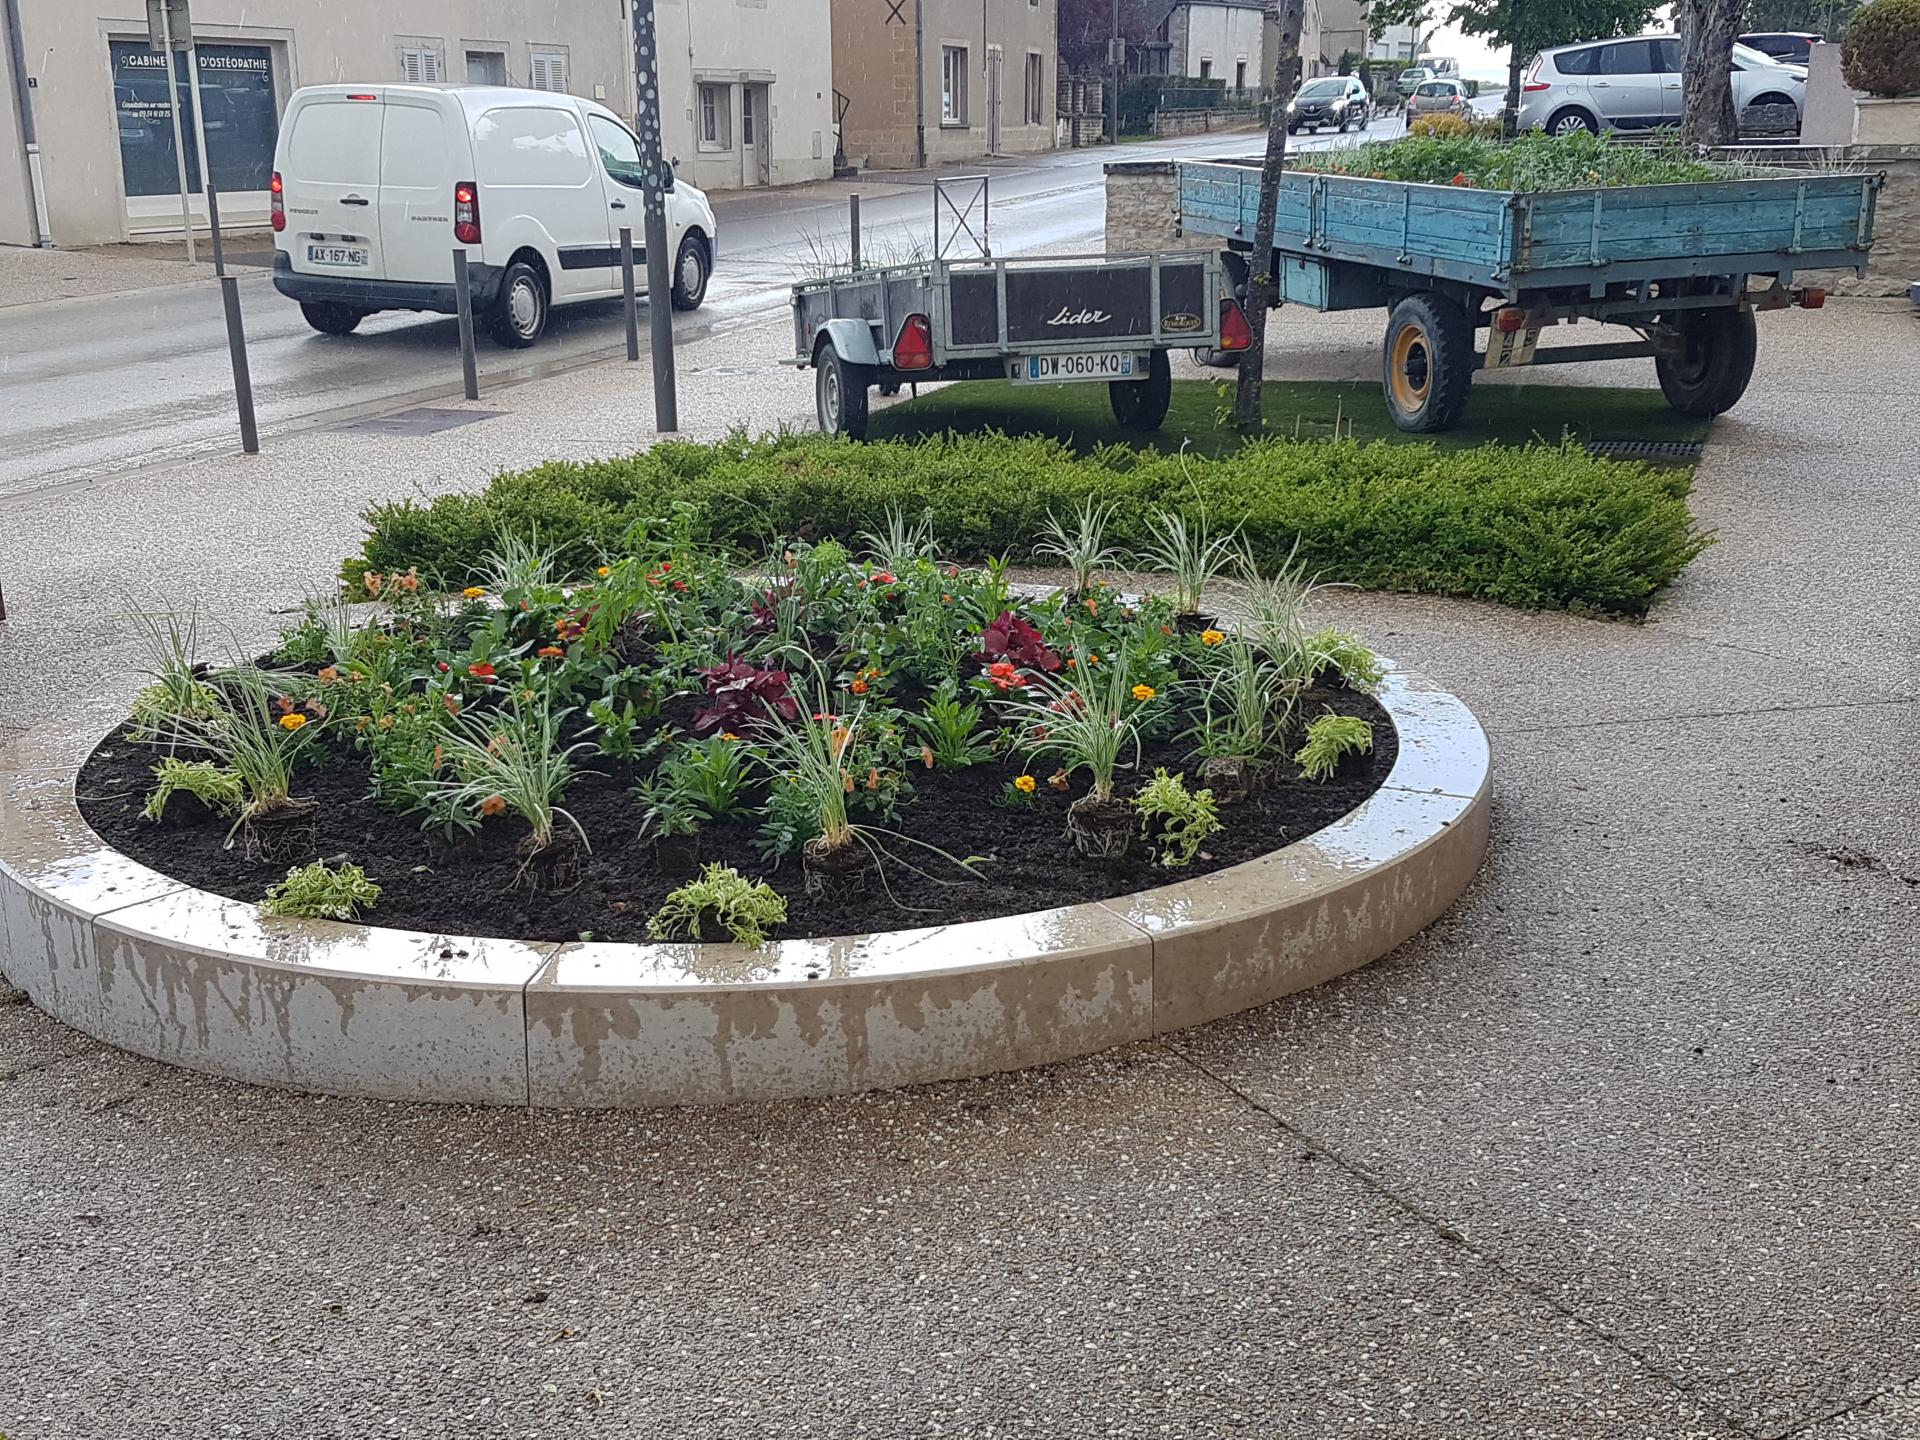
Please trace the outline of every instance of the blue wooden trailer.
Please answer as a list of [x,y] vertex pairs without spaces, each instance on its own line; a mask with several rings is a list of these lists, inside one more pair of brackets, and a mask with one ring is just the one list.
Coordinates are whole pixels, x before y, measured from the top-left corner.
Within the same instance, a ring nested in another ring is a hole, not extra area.
[[[1755,311],[1823,304],[1824,291],[1794,284],[1796,275],[1814,270],[1866,268],[1881,174],[1806,174],[1697,183],[1523,193],[1288,171],[1279,192],[1273,261],[1279,301],[1324,310],[1385,308],[1389,314],[1382,359],[1383,388],[1396,425],[1414,433],[1444,430],[1459,421],[1475,369],[1641,357],[1652,358],[1668,403],[1684,415],[1715,416],[1737,403],[1751,378],[1756,352]],[[1232,250],[1249,253],[1259,207],[1259,163],[1182,163],[1179,167],[1180,223],[1185,234],[1218,237]],[[1583,319],[1627,327],[1639,338],[1623,342],[1538,347],[1542,330]]]

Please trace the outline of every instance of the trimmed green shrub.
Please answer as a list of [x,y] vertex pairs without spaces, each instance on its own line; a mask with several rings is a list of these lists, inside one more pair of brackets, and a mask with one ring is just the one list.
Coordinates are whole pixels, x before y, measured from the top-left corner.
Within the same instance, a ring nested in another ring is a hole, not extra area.
[[1294,551],[1309,574],[1372,588],[1479,597],[1525,608],[1572,608],[1638,615],[1708,542],[1686,511],[1687,474],[1597,458],[1576,447],[1493,445],[1443,452],[1424,444],[1260,440],[1218,460],[1107,447],[1082,460],[1058,442],[990,434],[865,444],[791,434],[750,440],[738,435],[708,446],[673,441],[631,457],[587,463],[558,462],[498,477],[482,492],[375,506],[363,556],[346,562],[345,577],[417,568],[447,590],[470,583],[499,533],[538,533],[572,575],[589,573],[634,520],[662,515],[674,501],[690,503],[707,540],[743,555],[762,555],[786,537],[851,539],[881,526],[889,509],[930,514],[941,552],[959,560],[1033,560],[1049,514],[1068,514],[1090,496],[1114,506],[1107,539],[1130,550],[1151,544],[1149,520],[1157,507],[1234,520],[1257,559],[1278,566]]
[[1849,86],[1876,96],[1892,97],[1920,91],[1920,0],[1873,0],[1855,12],[1846,30],[1842,54],[1843,75]]

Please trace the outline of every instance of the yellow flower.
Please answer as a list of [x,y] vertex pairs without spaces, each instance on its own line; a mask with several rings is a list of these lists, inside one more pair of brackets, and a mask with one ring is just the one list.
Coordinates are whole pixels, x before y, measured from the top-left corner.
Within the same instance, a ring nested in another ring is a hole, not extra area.
[[611,567],[607,566],[602,566],[597,569],[597,575],[601,578],[607,578],[611,573]]
[[739,737],[737,733],[728,731],[722,733],[720,738],[726,742],[733,742],[738,741]]
[[304,715],[296,712],[283,715],[278,722],[282,728],[290,732],[297,731],[307,725],[309,719]]
[[1208,629],[1202,633],[1201,640],[1204,645],[1211,647],[1223,644],[1226,638],[1224,633],[1215,629]]
[[469,586],[462,591],[463,597],[468,600],[477,600],[485,597],[487,593],[483,587],[477,586]]
[[1142,683],[1132,687],[1132,694],[1136,701],[1145,702],[1154,698],[1157,692],[1153,686]]
[[1037,788],[1037,782],[1034,776],[1027,774],[1022,774],[1013,781],[1014,788],[1024,794],[1033,794]]

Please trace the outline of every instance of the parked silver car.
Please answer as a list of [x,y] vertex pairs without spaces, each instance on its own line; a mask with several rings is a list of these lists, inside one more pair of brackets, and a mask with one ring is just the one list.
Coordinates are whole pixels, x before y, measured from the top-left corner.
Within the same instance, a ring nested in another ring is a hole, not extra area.
[[[1682,116],[1682,41],[1675,36],[1641,36],[1552,48],[1540,53],[1522,86],[1519,125],[1563,134],[1576,130],[1646,130],[1680,123]],[[1804,67],[1780,64],[1748,46],[1734,45],[1732,90],[1743,133],[1798,133],[1807,74]]]
[[1418,85],[1408,98],[1407,111],[1409,120],[1422,115],[1450,113],[1464,116],[1469,113],[1469,99],[1465,83],[1459,79],[1441,78],[1425,81]]

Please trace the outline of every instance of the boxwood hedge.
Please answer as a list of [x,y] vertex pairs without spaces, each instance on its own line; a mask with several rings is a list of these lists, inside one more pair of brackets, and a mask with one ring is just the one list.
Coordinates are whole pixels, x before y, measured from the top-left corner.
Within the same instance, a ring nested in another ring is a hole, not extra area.
[[1595,458],[1577,447],[1492,445],[1442,452],[1426,444],[1269,440],[1217,459],[1106,448],[1082,459],[1055,441],[977,434],[865,445],[789,433],[752,440],[740,434],[712,444],[668,442],[633,456],[586,463],[557,462],[498,476],[480,492],[374,506],[363,555],[346,562],[345,578],[412,567],[450,587],[468,583],[499,532],[535,532],[581,574],[618,546],[629,525],[686,501],[710,541],[745,555],[762,554],[785,537],[849,539],[882,525],[888,506],[931,515],[939,542],[954,559],[1029,558],[1044,519],[1094,492],[1118,503],[1111,541],[1131,547],[1147,541],[1146,518],[1155,507],[1177,508],[1240,526],[1258,555],[1277,562],[1295,547],[1318,578],[1375,588],[1483,598],[1519,607],[1581,609],[1637,615],[1709,542],[1687,511],[1688,472]]

